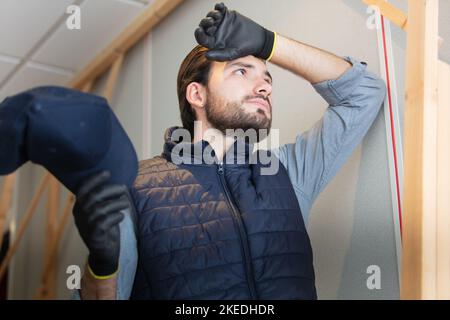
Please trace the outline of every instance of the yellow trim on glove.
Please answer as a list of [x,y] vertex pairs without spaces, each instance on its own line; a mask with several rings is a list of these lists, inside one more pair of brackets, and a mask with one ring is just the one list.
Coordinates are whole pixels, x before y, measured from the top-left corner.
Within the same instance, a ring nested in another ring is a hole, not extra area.
[[268,61],[270,61],[273,56],[273,54],[274,54],[277,42],[277,34],[278,33],[274,32],[274,42],[272,50],[267,60]]
[[113,274],[105,276],[99,276],[95,274],[89,265],[90,264],[87,264],[88,270],[92,277],[98,280],[106,280],[112,278],[117,274],[119,270],[116,270]]

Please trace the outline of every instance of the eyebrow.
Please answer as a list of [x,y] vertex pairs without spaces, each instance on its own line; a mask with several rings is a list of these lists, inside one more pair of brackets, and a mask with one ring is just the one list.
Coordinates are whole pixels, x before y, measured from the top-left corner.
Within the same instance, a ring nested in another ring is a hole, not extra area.
[[[224,67],[227,68],[234,66],[238,66],[250,69],[256,69],[254,65],[240,62],[235,62],[231,63],[226,63],[228,64]],[[270,78],[271,82],[273,82],[272,76],[271,76],[270,72],[266,70],[264,73],[266,76]]]

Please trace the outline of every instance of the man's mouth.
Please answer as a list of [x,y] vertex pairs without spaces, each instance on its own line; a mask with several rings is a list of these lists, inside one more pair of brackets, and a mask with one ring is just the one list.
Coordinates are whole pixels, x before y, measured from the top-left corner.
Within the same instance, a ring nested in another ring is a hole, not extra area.
[[268,102],[263,99],[259,98],[255,98],[257,99],[251,99],[246,101],[246,102],[251,103],[258,106],[260,108],[264,110],[268,115],[270,112],[270,107],[268,103]]

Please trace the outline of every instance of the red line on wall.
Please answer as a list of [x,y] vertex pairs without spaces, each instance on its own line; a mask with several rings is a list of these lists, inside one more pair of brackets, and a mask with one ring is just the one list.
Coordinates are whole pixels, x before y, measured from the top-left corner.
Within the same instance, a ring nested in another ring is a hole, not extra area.
[[402,211],[399,186],[398,168],[396,148],[395,132],[394,128],[393,117],[392,105],[391,92],[389,67],[388,60],[386,44],[386,37],[384,23],[384,18],[385,17],[381,16],[381,20],[383,41],[384,56],[387,84],[387,90],[389,110],[390,120],[391,135],[393,144],[394,166],[395,170],[396,188],[397,194],[397,202],[399,210],[400,233],[402,236]]

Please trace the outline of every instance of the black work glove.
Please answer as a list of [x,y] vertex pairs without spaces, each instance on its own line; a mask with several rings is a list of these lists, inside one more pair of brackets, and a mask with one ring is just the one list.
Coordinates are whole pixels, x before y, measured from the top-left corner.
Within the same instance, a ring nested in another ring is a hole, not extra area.
[[108,171],[104,171],[91,177],[82,183],[76,195],[76,200],[73,211],[75,222],[81,237],[89,250],[88,264],[95,277],[105,277],[113,275],[118,269],[118,265],[120,250],[120,235],[119,224],[125,216],[119,211],[128,208],[131,204],[127,192],[127,187],[124,185],[113,184],[107,183],[111,175]]
[[225,61],[233,60],[244,56],[251,55],[266,60],[271,56],[275,40],[275,33],[264,28],[250,19],[242,15],[235,11],[231,11],[222,3],[215,5],[215,10],[209,12],[206,18],[202,19],[198,27],[195,31],[195,38],[199,44],[210,49],[205,55],[210,60]]

